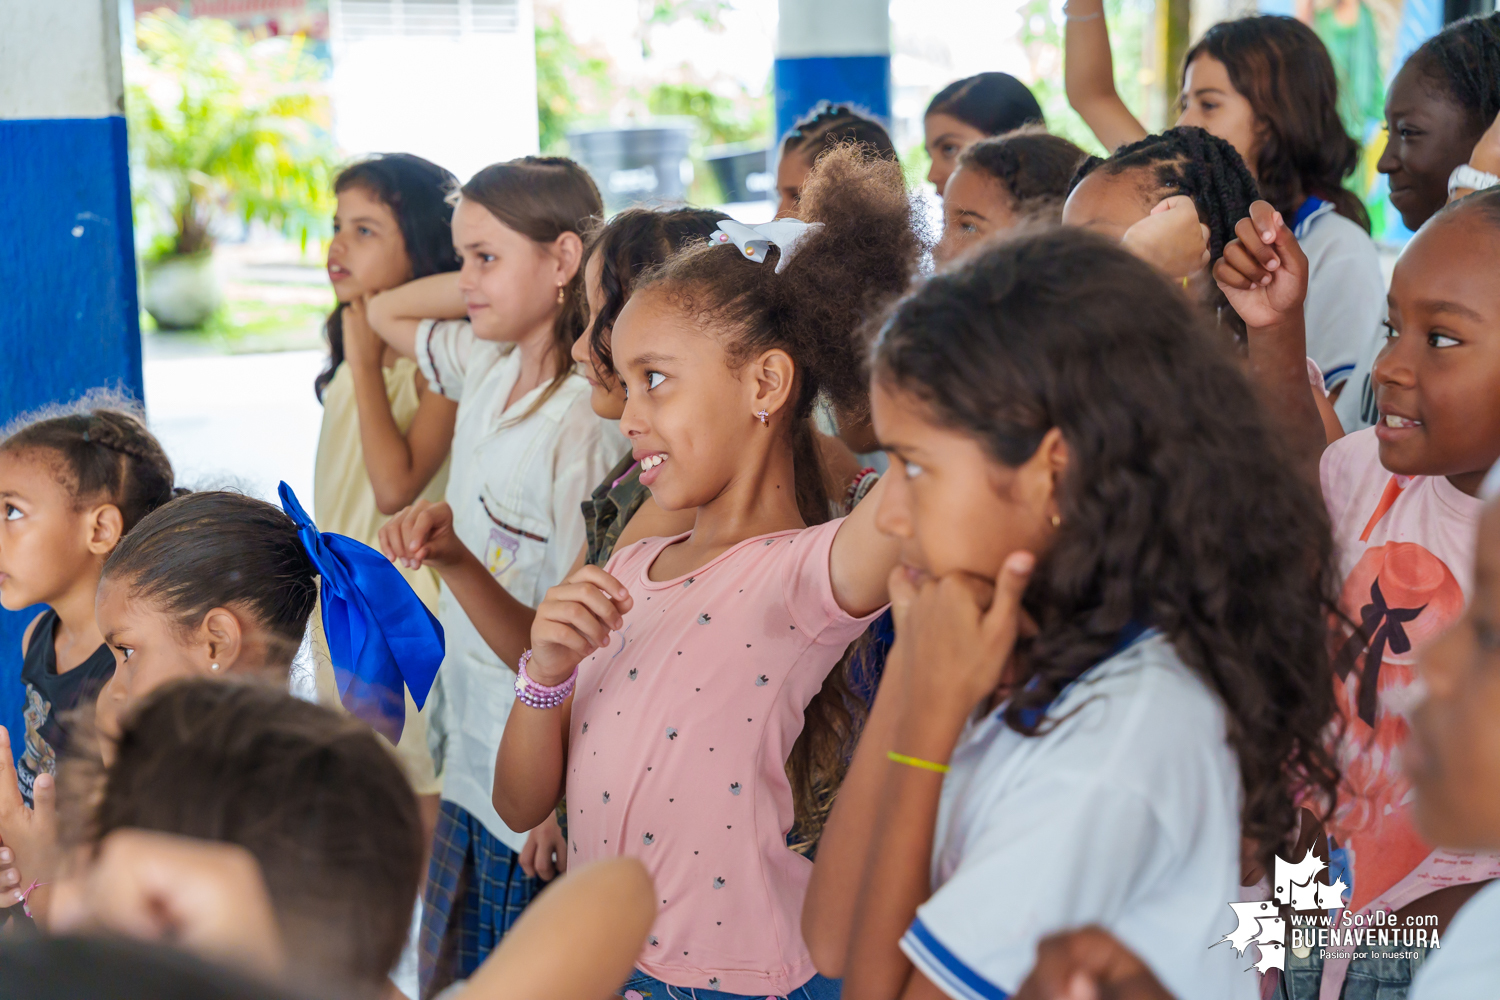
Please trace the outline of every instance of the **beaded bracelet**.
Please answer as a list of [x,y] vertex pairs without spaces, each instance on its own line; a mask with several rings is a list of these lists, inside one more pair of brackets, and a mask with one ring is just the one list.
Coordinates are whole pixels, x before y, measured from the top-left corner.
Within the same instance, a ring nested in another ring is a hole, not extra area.
[[550,686],[542,685],[528,676],[526,669],[532,655],[532,650],[528,649],[522,655],[518,663],[517,675],[514,685],[515,694],[518,701],[527,706],[535,709],[544,710],[560,707],[573,692],[575,687],[578,671],[577,666],[567,679],[558,685]]

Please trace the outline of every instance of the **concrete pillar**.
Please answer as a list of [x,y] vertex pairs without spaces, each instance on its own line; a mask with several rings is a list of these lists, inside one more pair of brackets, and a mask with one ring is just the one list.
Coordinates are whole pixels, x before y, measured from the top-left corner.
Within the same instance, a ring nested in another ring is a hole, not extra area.
[[[0,426],[20,413],[51,402],[70,400],[92,386],[115,385],[140,398],[143,386],[121,64],[119,0],[0,0],[0,253]],[[0,612],[0,720],[11,732],[13,749],[21,745],[19,672],[21,631],[34,613]]]
[[891,110],[890,54],[891,50],[888,0],[780,0],[775,72],[776,124],[779,137],[820,100],[854,103],[889,125]]

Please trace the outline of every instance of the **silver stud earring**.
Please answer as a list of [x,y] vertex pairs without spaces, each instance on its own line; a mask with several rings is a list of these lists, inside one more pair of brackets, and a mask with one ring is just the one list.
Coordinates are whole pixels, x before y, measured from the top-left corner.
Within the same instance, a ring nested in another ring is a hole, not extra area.
[[220,671],[220,665],[216,662],[211,664],[211,671]]
[[757,419],[764,425],[768,424],[769,413],[765,410],[761,410],[756,413]]

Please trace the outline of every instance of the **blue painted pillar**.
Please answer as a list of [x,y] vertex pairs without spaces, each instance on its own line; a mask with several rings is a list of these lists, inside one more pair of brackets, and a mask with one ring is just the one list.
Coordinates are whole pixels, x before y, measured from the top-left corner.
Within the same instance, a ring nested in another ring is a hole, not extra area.
[[857,104],[888,125],[891,113],[890,42],[889,0],[780,0],[775,71],[776,124],[778,136],[782,135],[820,100]]
[[[123,112],[119,0],[0,0],[0,183],[0,427],[19,414],[49,403],[71,400],[92,386],[114,385],[141,398],[143,386],[130,194]],[[35,611],[0,611],[0,721],[13,733],[20,731],[22,695],[19,681],[21,632]]]

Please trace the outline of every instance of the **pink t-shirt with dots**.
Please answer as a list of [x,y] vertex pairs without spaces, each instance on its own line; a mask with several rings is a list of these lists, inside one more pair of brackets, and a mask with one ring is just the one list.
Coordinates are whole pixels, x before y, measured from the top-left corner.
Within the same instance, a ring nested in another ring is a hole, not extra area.
[[801,911],[812,865],[784,843],[793,821],[793,798],[783,766],[803,725],[803,712],[845,649],[876,615],[856,620],[839,608],[832,591],[829,564],[831,546],[841,520],[745,540],[686,577],[653,583],[646,572],[664,548],[686,537],[647,539],[616,553],[606,568],[630,591],[635,601],[612,645],[581,663],[572,713],[566,796],[573,863],[627,854],[646,863],[661,899],[659,915],[637,965],[669,985],[742,994],[787,995],[816,974],[799,928]]

